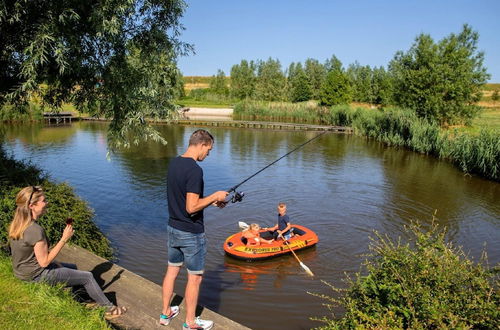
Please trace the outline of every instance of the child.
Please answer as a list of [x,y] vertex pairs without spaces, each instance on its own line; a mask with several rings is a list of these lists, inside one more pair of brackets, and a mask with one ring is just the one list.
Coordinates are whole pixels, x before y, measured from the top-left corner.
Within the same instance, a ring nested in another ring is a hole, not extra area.
[[252,223],[249,227],[249,228],[244,230],[242,234],[243,237],[247,239],[246,247],[247,246],[258,246],[263,242],[268,243],[266,244],[270,244],[275,240],[267,240],[260,237],[260,232],[259,234],[260,227],[257,223]]
[[288,215],[286,215],[286,203],[279,203],[277,208],[278,212],[278,222],[275,226],[268,228],[263,228],[266,230],[273,231],[273,236],[276,240],[281,235],[285,240],[289,240],[293,235],[293,229],[290,222]]

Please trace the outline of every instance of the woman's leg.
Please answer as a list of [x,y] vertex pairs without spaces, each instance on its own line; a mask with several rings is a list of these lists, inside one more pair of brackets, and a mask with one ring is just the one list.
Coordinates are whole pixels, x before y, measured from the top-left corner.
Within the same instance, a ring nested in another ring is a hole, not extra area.
[[107,298],[95,280],[91,272],[72,269],[65,267],[46,269],[37,279],[37,281],[45,281],[52,285],[59,283],[64,283],[69,286],[83,285],[91,298],[100,305],[111,307],[113,305]]

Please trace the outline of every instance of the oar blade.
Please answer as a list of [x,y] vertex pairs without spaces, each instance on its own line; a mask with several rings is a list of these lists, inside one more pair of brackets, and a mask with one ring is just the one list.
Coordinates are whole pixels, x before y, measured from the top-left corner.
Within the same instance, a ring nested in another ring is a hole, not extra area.
[[238,224],[239,228],[243,230],[250,228],[248,227],[250,226],[246,223],[242,221],[239,221]]
[[300,263],[301,267],[305,270],[307,274],[313,277],[314,277],[314,276],[313,272],[309,269],[310,268],[301,262]]

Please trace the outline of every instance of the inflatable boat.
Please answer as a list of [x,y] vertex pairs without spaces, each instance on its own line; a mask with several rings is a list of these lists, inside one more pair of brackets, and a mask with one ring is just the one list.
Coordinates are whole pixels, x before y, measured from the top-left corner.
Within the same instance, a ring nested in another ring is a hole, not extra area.
[[[225,240],[223,248],[227,255],[238,259],[247,260],[261,260],[275,257],[290,253],[290,250],[296,251],[315,246],[319,241],[315,232],[301,225],[292,225],[294,236],[288,240],[288,244],[280,239],[274,241],[270,244],[264,243],[258,246],[246,246],[246,238],[242,237],[242,232],[239,232],[230,236]],[[269,240],[273,238],[271,231],[267,231],[260,229],[260,237]]]

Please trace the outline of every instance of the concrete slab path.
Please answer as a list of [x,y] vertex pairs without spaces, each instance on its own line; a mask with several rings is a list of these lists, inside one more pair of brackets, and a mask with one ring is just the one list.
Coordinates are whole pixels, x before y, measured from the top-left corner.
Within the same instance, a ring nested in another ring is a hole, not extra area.
[[[59,262],[75,264],[79,270],[91,271],[108,298],[113,302],[128,308],[127,314],[112,320],[113,325],[123,329],[182,329],[182,325],[185,319],[182,297],[175,295],[173,302],[180,303],[180,313],[167,327],[159,325],[158,321],[161,310],[162,302],[161,286],[154,283],[107,260],[95,255],[89,251],[72,244],[65,246],[56,259]],[[208,309],[198,306],[197,313],[201,318],[214,321],[214,329],[232,329],[236,330],[248,328]]]

